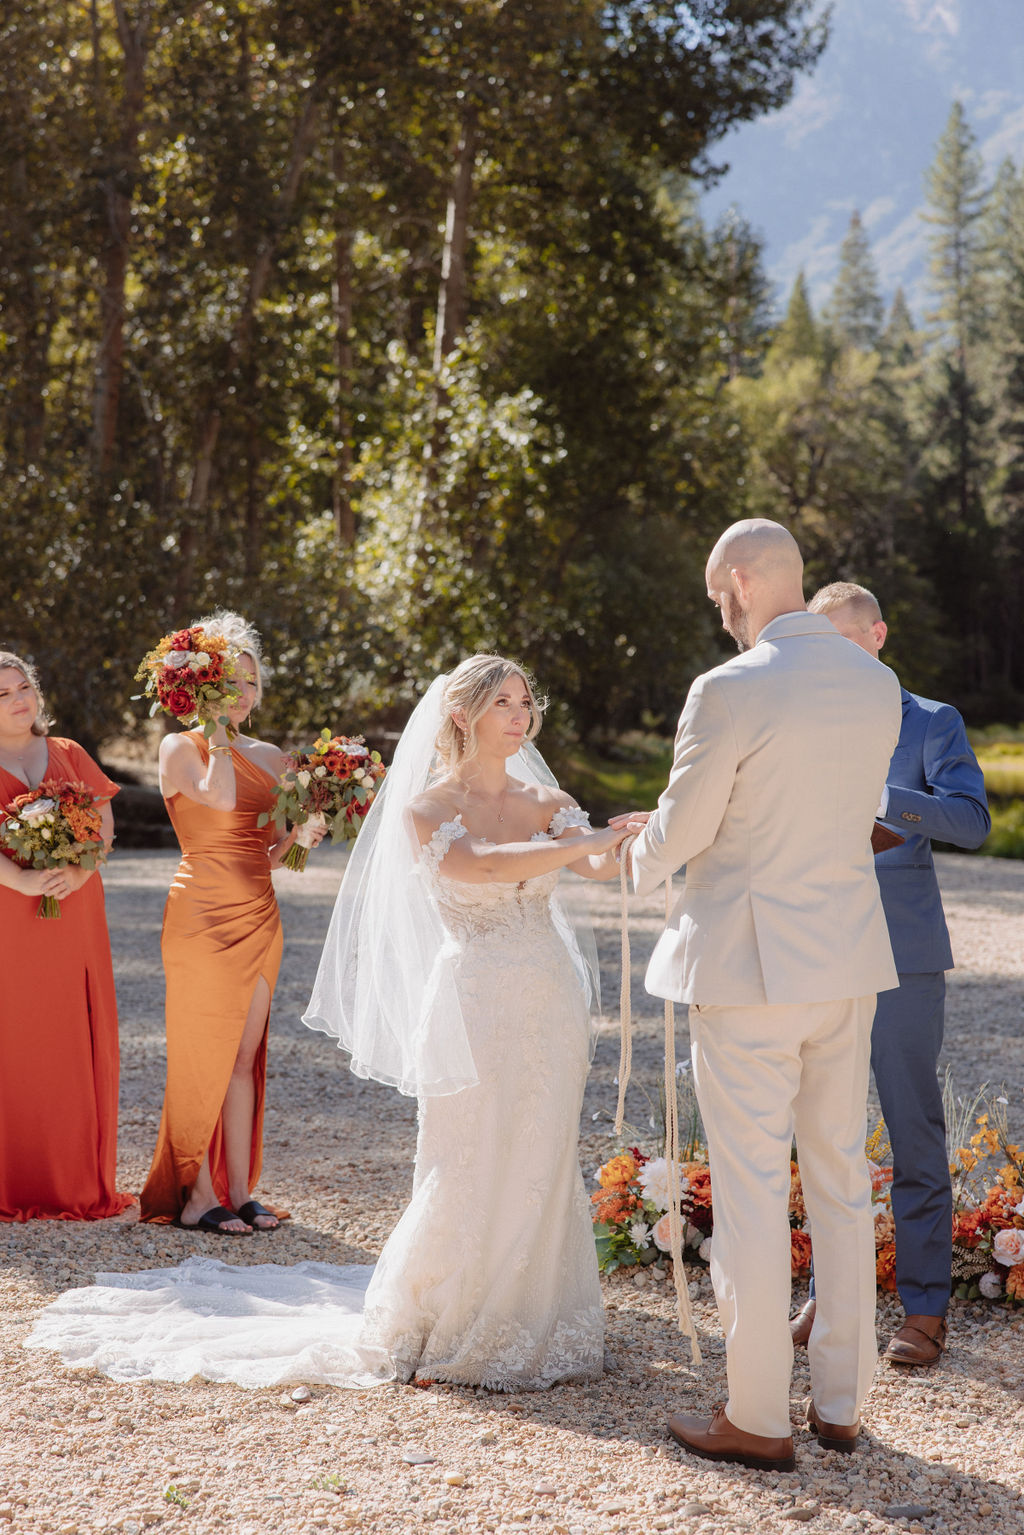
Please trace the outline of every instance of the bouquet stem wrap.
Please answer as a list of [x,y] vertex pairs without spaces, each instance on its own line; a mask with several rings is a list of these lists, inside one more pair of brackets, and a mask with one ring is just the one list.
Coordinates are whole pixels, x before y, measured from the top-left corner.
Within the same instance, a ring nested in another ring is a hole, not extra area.
[[295,841],[283,861],[285,867],[300,872],[305,869],[309,852],[312,847],[315,833],[326,834],[327,828],[326,816],[315,811],[305,822],[297,827]]

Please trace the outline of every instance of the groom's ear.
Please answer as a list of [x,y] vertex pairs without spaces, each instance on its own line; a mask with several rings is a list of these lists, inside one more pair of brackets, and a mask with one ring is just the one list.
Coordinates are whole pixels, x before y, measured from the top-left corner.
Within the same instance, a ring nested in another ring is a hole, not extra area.
[[730,579],[737,596],[744,607],[748,606],[752,588],[752,583],[747,573],[738,567],[731,567],[729,571]]

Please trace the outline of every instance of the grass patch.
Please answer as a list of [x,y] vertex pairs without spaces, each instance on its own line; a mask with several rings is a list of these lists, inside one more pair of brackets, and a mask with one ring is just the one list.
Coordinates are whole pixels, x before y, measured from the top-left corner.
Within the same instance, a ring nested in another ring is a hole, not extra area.
[[563,785],[593,817],[595,823],[613,814],[632,809],[652,810],[668,781],[673,759],[673,743],[671,739],[640,732],[629,732],[617,742],[613,751],[578,745],[571,746],[559,760],[559,776]]
[[989,804],[993,829],[979,851],[990,856],[1024,859],[1024,799],[996,800]]
[[[556,766],[563,786],[591,813],[596,824],[625,809],[653,810],[670,774],[673,756],[672,739],[638,731],[625,734],[610,748],[575,744],[559,754]],[[992,832],[978,852],[991,856],[1024,859],[1024,726],[1017,730],[999,726],[970,734],[984,774],[992,819]]]

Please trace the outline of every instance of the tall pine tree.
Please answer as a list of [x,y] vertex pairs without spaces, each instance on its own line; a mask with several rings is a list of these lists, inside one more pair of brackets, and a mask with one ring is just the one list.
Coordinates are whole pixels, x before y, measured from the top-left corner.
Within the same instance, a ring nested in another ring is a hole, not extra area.
[[883,305],[878,285],[877,275],[868,240],[859,212],[854,211],[840,250],[840,266],[827,313],[840,343],[866,351],[874,350],[879,342],[883,317]]

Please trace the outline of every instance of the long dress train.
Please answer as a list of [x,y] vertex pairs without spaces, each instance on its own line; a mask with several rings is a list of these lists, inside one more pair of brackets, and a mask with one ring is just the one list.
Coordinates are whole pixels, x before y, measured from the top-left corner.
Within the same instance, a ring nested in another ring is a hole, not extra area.
[[[589,1017],[573,961],[554,923],[551,901],[558,873],[514,884],[463,884],[443,876],[443,856],[465,829],[459,818],[439,828],[421,858],[418,877],[426,879],[451,938],[438,963],[452,967],[479,1081],[455,1094],[421,1099],[414,1194],[374,1268],[309,1264],[239,1268],[200,1258],[174,1269],[100,1276],[97,1288],[69,1292],[44,1311],[28,1345],[59,1349],[69,1363],[92,1366],[118,1378],[184,1378],[193,1373],[250,1386],[305,1380],[349,1386],[416,1377],[507,1390],[546,1388],[557,1381],[598,1376],[603,1366],[603,1313],[591,1220],[577,1154],[578,1126],[589,1056]],[[573,811],[557,813],[550,835],[586,818]]]
[[[143,1221],[170,1223],[180,1214],[208,1149],[215,1192],[222,1204],[229,1204],[227,1172],[220,1126],[221,1110],[256,985],[262,975],[272,995],[282,954],[282,930],[267,853],[276,835],[273,826],[258,828],[256,819],[273,804],[274,781],[237,748],[231,748],[236,778],[236,807],[230,811],[216,811],[178,793],[165,801],[183,855],[166,901],[161,944],[166,980],[167,1080],[158,1141],[141,1200]],[[255,1102],[249,1184],[254,1187],[260,1176],[267,1040],[265,1032],[254,1065]],[[210,750],[201,732],[189,733],[206,765]]]
[[[98,871],[79,890],[62,900],[60,921],[38,918],[39,899],[0,886],[0,930],[3,936],[4,972],[0,992],[0,1221],[23,1221],[33,1218],[92,1220],[117,1215],[133,1202],[131,1194],[118,1192],[115,1182],[119,1067],[118,1019],[102,881]],[[50,737],[46,777],[85,782],[97,796],[112,797],[119,789],[78,744],[68,739]],[[22,781],[0,767],[0,808],[27,791]]]

